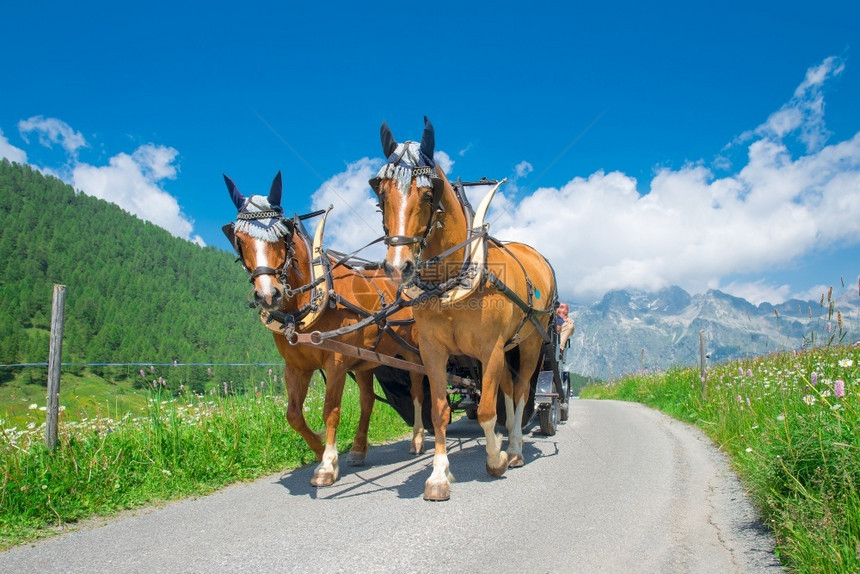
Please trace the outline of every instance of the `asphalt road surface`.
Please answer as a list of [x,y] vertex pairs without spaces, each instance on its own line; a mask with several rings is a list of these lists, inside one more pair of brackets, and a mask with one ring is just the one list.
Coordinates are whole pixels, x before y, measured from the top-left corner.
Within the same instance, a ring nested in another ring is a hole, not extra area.
[[372,448],[365,467],[342,466],[340,480],[332,487],[317,490],[309,485],[312,466],[225,489],[208,497],[172,503],[0,553],[0,573],[73,572],[210,573],[231,572],[381,572],[680,573],[783,572],[773,553],[773,540],[759,522],[725,457],[697,430],[637,404],[608,401],[573,401],[570,421],[553,437],[543,437],[534,427],[525,439],[525,465],[496,480],[486,475],[483,433],[474,421],[463,420],[449,426],[449,457],[455,481],[450,502],[434,503],[422,501],[423,486],[432,466],[432,436],[427,439],[427,455],[409,456],[407,441]]

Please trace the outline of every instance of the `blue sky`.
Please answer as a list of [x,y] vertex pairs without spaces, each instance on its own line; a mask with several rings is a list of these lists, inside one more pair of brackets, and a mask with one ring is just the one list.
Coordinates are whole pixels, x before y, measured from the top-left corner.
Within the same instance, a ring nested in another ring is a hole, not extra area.
[[491,215],[495,236],[532,242],[554,262],[564,298],[586,304],[613,288],[655,289],[675,283],[695,293],[714,287],[756,302],[811,296],[841,281],[856,292],[860,253],[860,9],[856,2],[742,2],[601,3],[600,7],[435,2],[425,10],[382,4],[337,3],[289,5],[151,2],[144,4],[18,2],[4,8],[0,31],[5,68],[0,76],[0,156],[27,163],[167,228],[179,237],[228,249],[219,227],[236,216],[220,175],[226,172],[246,195],[266,192],[276,171],[284,172],[286,210],[301,212],[334,203],[326,242],[339,250],[359,246],[382,230],[367,181],[380,166],[379,124],[386,119],[399,141],[420,138],[425,113],[435,123],[438,157],[454,178],[508,177]]

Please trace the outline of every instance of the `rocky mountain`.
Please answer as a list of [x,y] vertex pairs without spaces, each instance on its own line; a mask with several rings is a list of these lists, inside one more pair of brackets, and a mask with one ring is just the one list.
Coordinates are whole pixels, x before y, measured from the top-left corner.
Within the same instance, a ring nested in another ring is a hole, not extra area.
[[589,377],[608,379],[644,370],[665,369],[677,365],[698,365],[700,354],[700,331],[705,331],[707,359],[710,363],[813,345],[856,341],[860,332],[860,298],[856,289],[847,289],[817,301],[791,300],[778,305],[764,303],[757,306],[743,299],[715,290],[693,296],[679,287],[670,287],[654,293],[618,290],[607,293],[602,300],[590,306],[574,307],[570,311],[576,322],[576,329],[567,358],[570,371]]

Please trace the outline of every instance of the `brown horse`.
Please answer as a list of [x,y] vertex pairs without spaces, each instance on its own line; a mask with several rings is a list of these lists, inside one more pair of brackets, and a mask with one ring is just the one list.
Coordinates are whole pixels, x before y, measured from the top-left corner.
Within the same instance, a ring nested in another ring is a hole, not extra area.
[[[237,221],[223,228],[250,276],[253,287],[254,305],[263,309],[262,315],[278,320],[269,324],[277,347],[285,362],[284,379],[288,396],[287,418],[290,425],[303,437],[320,463],[314,472],[310,483],[315,486],[328,486],[336,481],[339,473],[336,434],[341,412],[341,400],[347,372],[352,372],[360,390],[360,419],[349,458],[351,464],[363,464],[367,450],[367,433],[375,396],[373,389],[373,371],[375,364],[310,345],[292,345],[284,332],[313,330],[329,331],[355,324],[396,297],[396,289],[381,271],[369,271],[336,264],[318,249],[322,234],[322,223],[312,246],[299,217],[283,219],[281,206],[282,182],[278,172],[268,196],[253,195],[246,198],[225,174],[225,180],[232,199],[238,211]],[[405,309],[390,317],[386,327],[373,325],[340,337],[341,342],[391,355],[400,354],[407,360],[418,361],[418,355],[398,343],[398,338],[414,346],[414,332],[410,309]],[[326,373],[326,393],[323,411],[325,443],[309,427],[302,412],[312,374],[318,368]],[[411,450],[415,454],[423,452],[424,429],[421,423],[420,404],[423,399],[423,376],[410,373],[411,389],[416,413]],[[326,271],[318,273],[322,263]]]
[[[520,243],[501,243],[470,230],[471,213],[434,161],[434,129],[426,118],[422,141],[398,144],[384,122],[381,131],[383,150],[389,160],[370,183],[379,198],[388,248],[384,264],[387,274],[408,291],[424,292],[413,306],[421,358],[428,372],[435,437],[435,454],[432,473],[425,485],[425,500],[448,500],[451,477],[446,449],[446,429],[450,410],[446,398],[446,365],[450,355],[466,355],[480,360],[483,369],[478,419],[486,435],[486,470],[493,476],[502,476],[508,467],[523,466],[521,422],[529,394],[529,384],[540,357],[551,315],[557,303],[554,273],[548,261],[532,248]],[[497,421],[496,406],[499,386],[504,396],[508,442],[507,453],[501,450],[501,438],[493,431]],[[470,270],[466,252],[472,250],[470,240],[487,241],[482,268]],[[472,280],[477,275],[473,290],[446,301],[446,293]],[[518,349],[518,369],[510,369],[506,363],[506,350]]]

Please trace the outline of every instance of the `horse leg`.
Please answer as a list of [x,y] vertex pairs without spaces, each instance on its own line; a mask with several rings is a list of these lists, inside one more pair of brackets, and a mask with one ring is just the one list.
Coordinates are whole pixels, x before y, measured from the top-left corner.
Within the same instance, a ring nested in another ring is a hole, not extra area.
[[518,372],[513,377],[513,391],[511,397],[506,394],[505,399],[507,413],[508,445],[509,468],[517,468],[524,465],[523,448],[523,437],[522,426],[525,404],[528,399],[530,382],[539,358],[541,347],[541,341],[539,337],[533,335],[520,345],[519,350],[520,355]]
[[309,384],[313,371],[300,371],[285,365],[284,379],[288,397],[287,418],[289,424],[306,442],[314,454],[317,461],[322,460],[323,452],[323,446],[319,437],[308,425],[304,416],[303,407],[308,392]]
[[450,472],[446,442],[446,430],[450,415],[450,409],[447,399],[447,352],[441,346],[421,343],[421,357],[427,371],[430,387],[431,412],[435,435],[435,447],[432,472],[425,484],[424,500],[443,501],[450,499],[450,485],[454,478]]
[[373,372],[369,370],[354,373],[355,380],[359,388],[360,406],[360,417],[353,444],[347,459],[350,465],[363,465],[365,461],[368,448],[368,433],[371,416],[375,400],[373,388]]
[[310,481],[311,485],[318,487],[332,486],[339,476],[338,452],[336,442],[337,430],[340,418],[342,394],[346,376],[346,369],[339,363],[326,369],[327,376],[325,401],[323,411],[325,446],[320,464],[316,468]]
[[425,451],[424,441],[425,437],[425,432],[423,420],[422,407],[424,399],[423,375],[416,373],[410,373],[411,387],[411,395],[413,403],[414,413],[414,419],[412,437],[410,448],[410,454],[423,454]]
[[502,438],[495,431],[497,419],[496,409],[498,388],[501,384],[503,389],[512,388],[509,372],[505,363],[503,345],[500,343],[495,345],[490,356],[484,363],[481,398],[478,408],[478,422],[485,432],[487,457],[486,464],[486,470],[491,476],[498,477],[502,476],[508,468],[509,461],[507,453],[501,450]]

